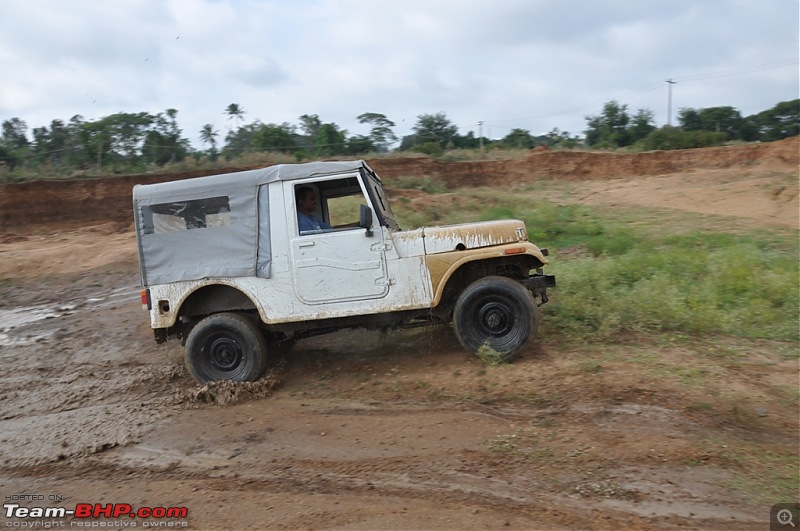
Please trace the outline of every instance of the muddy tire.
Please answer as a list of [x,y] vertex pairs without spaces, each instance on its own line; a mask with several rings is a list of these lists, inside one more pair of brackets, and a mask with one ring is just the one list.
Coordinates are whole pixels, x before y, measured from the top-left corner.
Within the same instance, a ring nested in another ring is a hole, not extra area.
[[538,311],[536,303],[531,294],[524,286],[506,277],[493,276],[478,280],[469,285],[459,297],[454,307],[453,326],[457,337],[464,348],[473,353],[477,353],[484,344],[500,354],[501,361],[509,361],[530,345],[538,329]]
[[267,346],[264,336],[255,322],[241,315],[233,313],[218,313],[205,318],[194,327],[187,338],[185,360],[192,377],[201,384],[213,381],[228,380],[239,382],[258,380],[266,368]]

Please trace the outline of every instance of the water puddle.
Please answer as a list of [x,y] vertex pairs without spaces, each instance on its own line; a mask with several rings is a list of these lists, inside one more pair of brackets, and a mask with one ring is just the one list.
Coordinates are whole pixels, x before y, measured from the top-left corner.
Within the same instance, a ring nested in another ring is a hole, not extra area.
[[0,309],[0,346],[20,346],[32,344],[46,339],[55,333],[55,328],[45,332],[23,333],[22,329],[48,319],[55,319],[74,314],[79,311],[93,310],[118,304],[135,304],[139,302],[138,293],[130,287],[123,287],[99,294],[93,294],[82,301],[80,300],[47,305]]
[[44,320],[57,318],[72,312],[78,306],[74,305],[65,305],[54,307],[48,306],[28,307],[0,310],[0,346],[20,346],[34,343],[50,336],[53,332],[42,334],[9,334],[11,332],[31,324]]

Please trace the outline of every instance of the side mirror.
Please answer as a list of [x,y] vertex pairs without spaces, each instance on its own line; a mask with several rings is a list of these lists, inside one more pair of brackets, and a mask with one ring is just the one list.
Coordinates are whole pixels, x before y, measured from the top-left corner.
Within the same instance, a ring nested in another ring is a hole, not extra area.
[[373,234],[372,227],[373,218],[372,214],[372,210],[366,205],[360,205],[359,220],[358,226],[361,228],[365,228],[366,230],[365,236],[370,238]]

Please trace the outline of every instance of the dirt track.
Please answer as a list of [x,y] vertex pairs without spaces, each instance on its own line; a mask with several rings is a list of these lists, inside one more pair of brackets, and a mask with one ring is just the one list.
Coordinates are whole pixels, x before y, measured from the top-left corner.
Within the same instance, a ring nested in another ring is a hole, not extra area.
[[[61,495],[67,507],[79,502],[188,507],[190,528],[496,529],[641,528],[764,528],[769,502],[749,498],[737,484],[745,479],[747,462],[740,450],[755,441],[766,454],[797,447],[797,396],[779,391],[797,386],[796,345],[771,342],[641,337],[609,347],[594,345],[563,346],[544,337],[514,365],[486,368],[464,353],[446,328],[389,334],[346,332],[301,342],[289,358],[275,361],[268,378],[251,385],[197,388],[184,369],[180,345],[155,346],[137,297],[135,241],[129,231],[130,187],[138,178],[116,178],[90,182],[36,183],[0,187],[0,280],[0,406],[0,495]],[[376,160],[371,163],[387,180],[408,175],[437,177],[452,190],[465,186],[517,184],[544,178],[582,180],[579,193],[560,200],[608,205],[675,209],[729,216],[760,226],[798,228],[798,139],[767,145],[636,155],[535,152],[522,161],[446,164],[420,159]],[[670,375],[668,368],[702,364],[704,386],[686,386],[692,374]],[[735,391],[743,397],[732,414],[708,397]],[[717,363],[722,350],[743,353],[736,365]],[[615,355],[599,370],[590,360],[610,347]],[[635,360],[644,358],[665,372],[643,372]],[[421,204],[435,199],[421,193],[410,194]]]

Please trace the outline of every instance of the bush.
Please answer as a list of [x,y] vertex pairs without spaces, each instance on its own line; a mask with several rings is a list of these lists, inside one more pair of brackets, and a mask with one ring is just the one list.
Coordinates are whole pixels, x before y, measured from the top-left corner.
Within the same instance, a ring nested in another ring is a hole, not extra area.
[[436,142],[430,142],[422,144],[412,147],[411,151],[428,155],[433,157],[437,157],[442,156],[444,152],[444,148],[440,144]]
[[726,141],[726,137],[725,133],[718,133],[706,131],[686,131],[677,127],[666,126],[655,130],[636,144],[637,148],[643,150],[667,150],[697,148],[722,145]]

